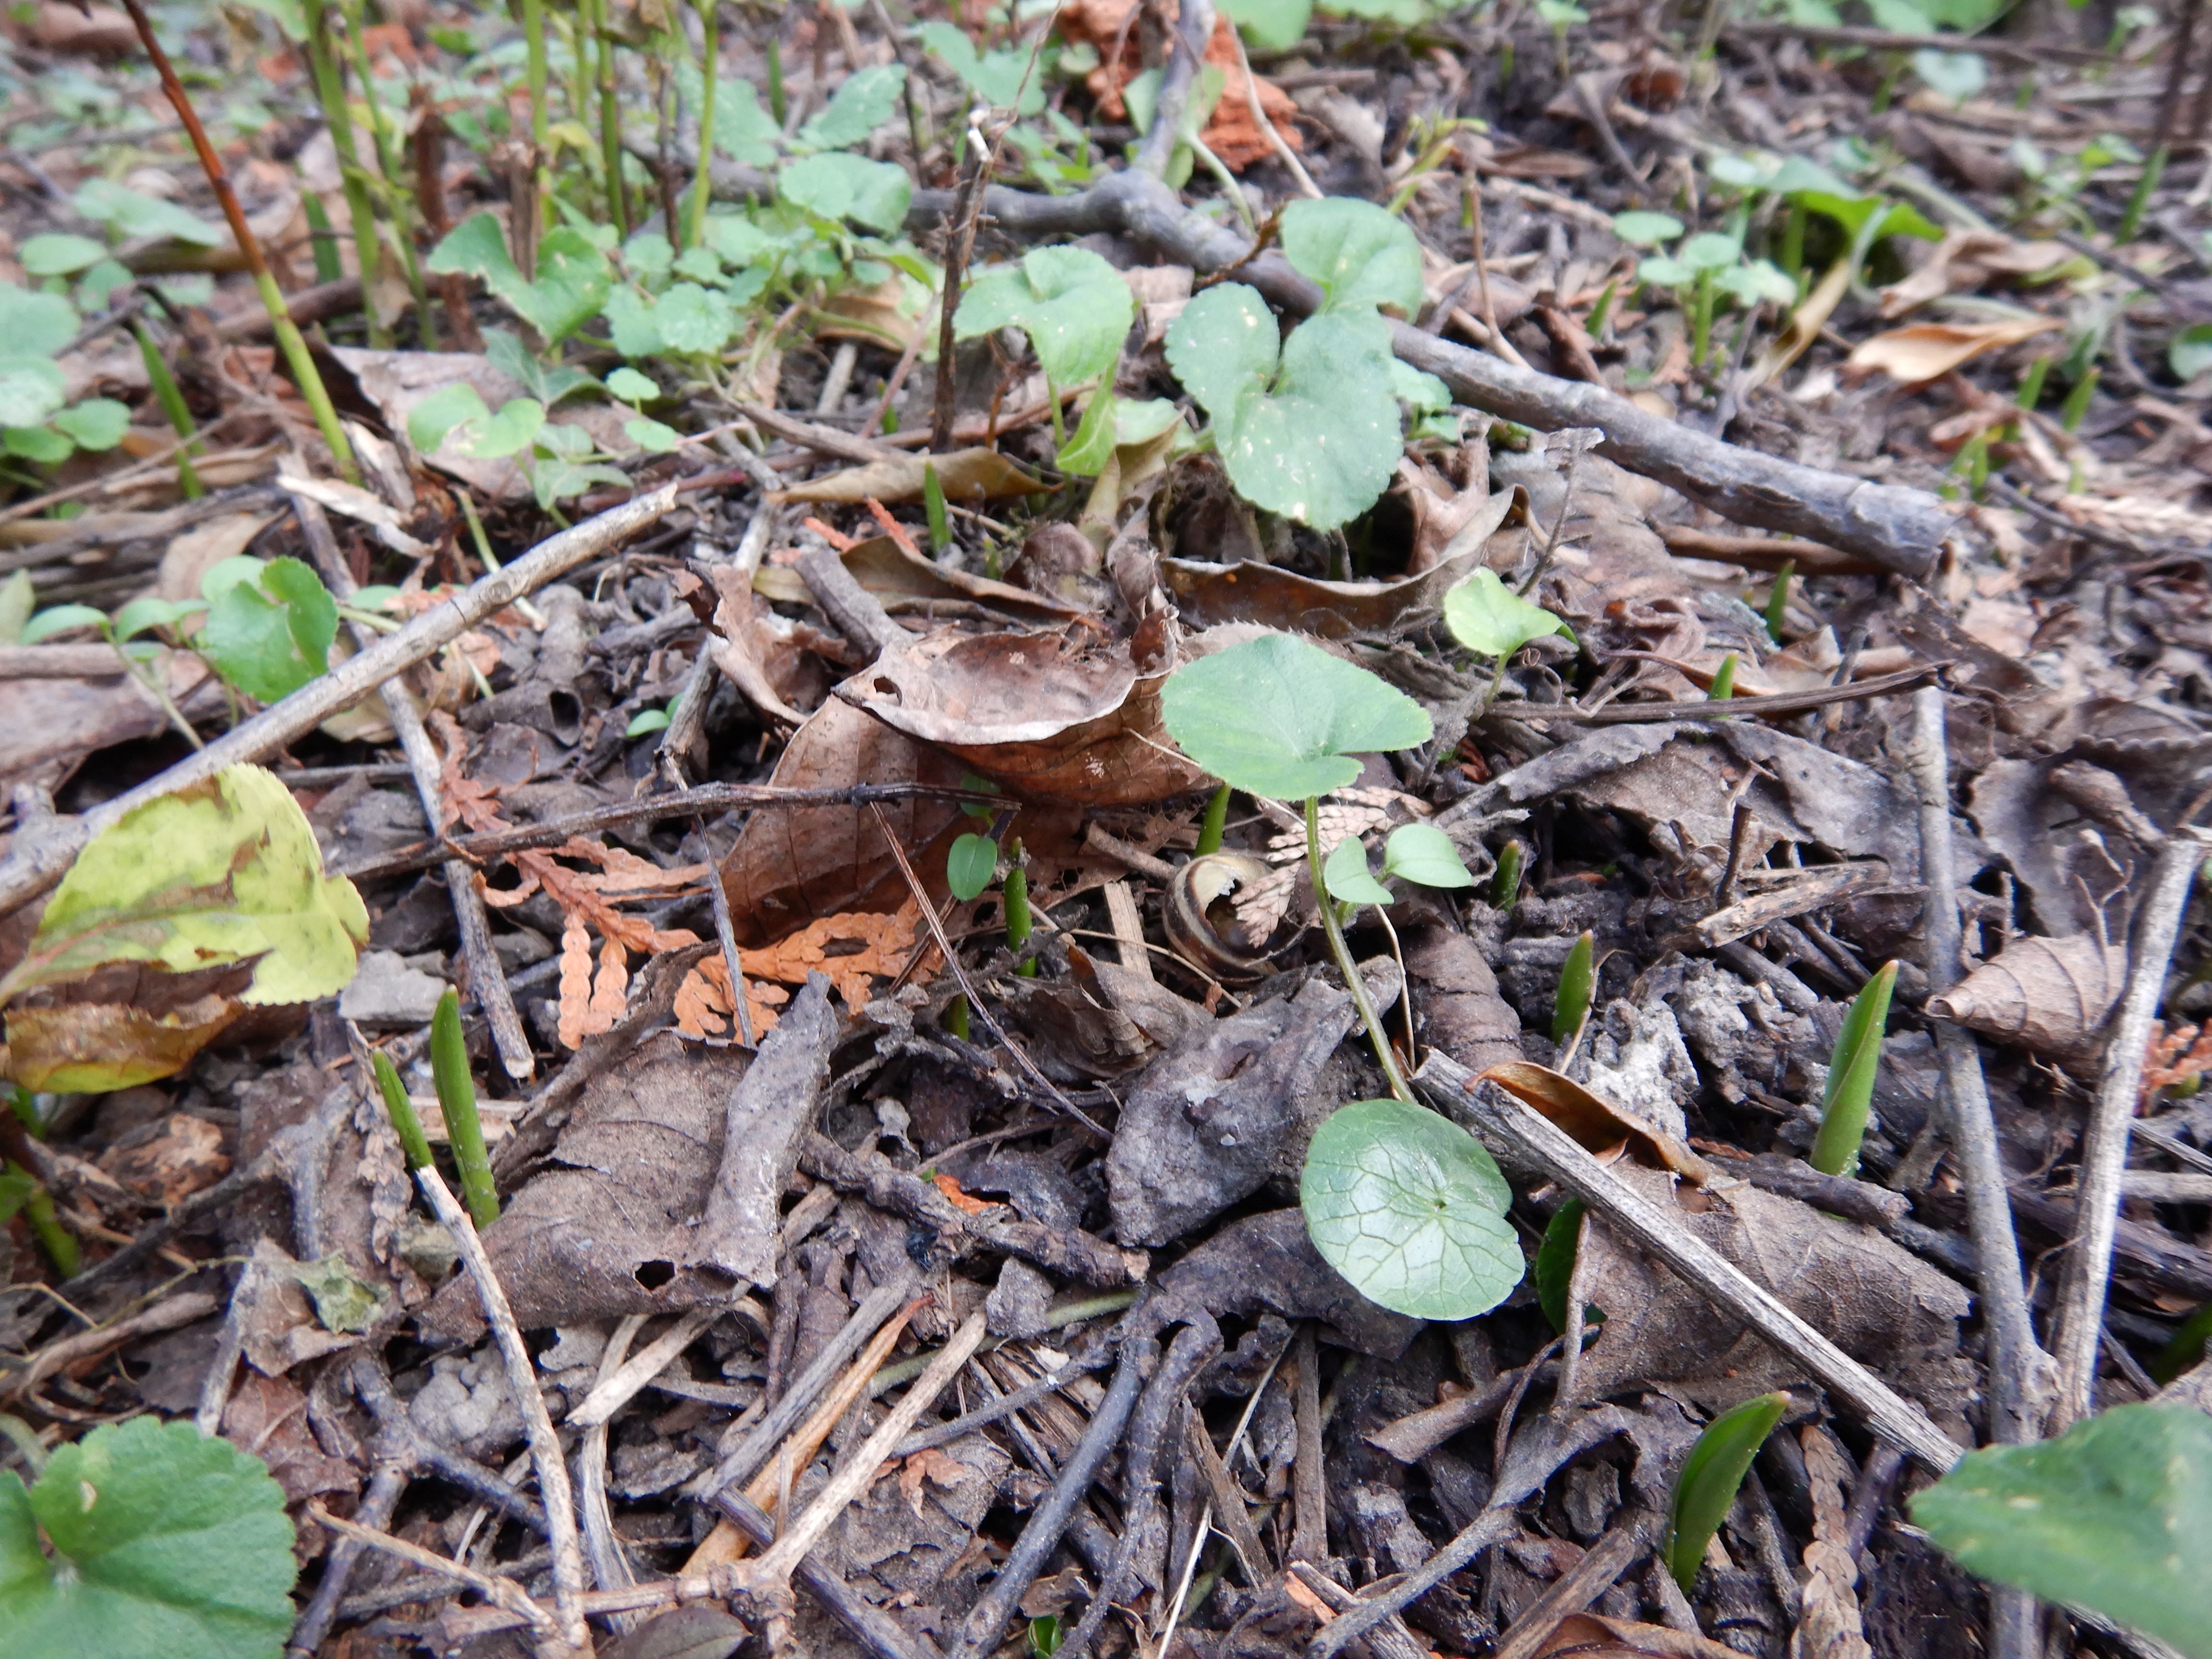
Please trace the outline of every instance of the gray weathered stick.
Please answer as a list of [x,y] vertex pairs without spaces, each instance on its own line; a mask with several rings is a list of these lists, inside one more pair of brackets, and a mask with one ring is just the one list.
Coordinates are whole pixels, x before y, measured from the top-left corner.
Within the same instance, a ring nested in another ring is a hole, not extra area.
[[1699,1239],[1643,1199],[1559,1128],[1525,1105],[1496,1090],[1477,1091],[1474,1075],[1441,1054],[1433,1054],[1413,1081],[1431,1104],[1455,1117],[1472,1117],[1483,1134],[1501,1139],[1521,1160],[1534,1164],[1606,1217],[1607,1223],[1723,1309],[1742,1320],[1860,1413],[1872,1430],[1909,1452],[1937,1474],[1947,1471],[1962,1451],[1929,1418]]
[[0,864],[0,915],[11,911],[56,884],[87,842],[138,806],[212,776],[228,766],[260,760],[365,697],[394,675],[426,659],[499,609],[617,545],[675,507],[680,486],[670,483],[571,527],[458,594],[148,781],[70,820],[58,822],[29,845],[17,845]]
[[2203,830],[2185,827],[2160,849],[2133,928],[2129,985],[2113,1019],[2098,1097],[2091,1111],[2081,1158],[2074,1236],[2067,1253],[2058,1298],[2052,1347],[2059,1367],[2058,1395],[2048,1425],[2054,1434],[2094,1411],[2094,1384],[2124,1168],[2149,1030],[2163,994],[2166,973],[2197,872],[2212,849]]

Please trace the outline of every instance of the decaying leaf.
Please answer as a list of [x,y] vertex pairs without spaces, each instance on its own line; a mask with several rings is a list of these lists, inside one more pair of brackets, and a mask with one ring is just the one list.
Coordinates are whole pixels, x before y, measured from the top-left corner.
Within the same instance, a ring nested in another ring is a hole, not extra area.
[[1539,1655],[1571,1655],[1576,1659],[1729,1659],[1736,1650],[1696,1632],[1679,1632],[1668,1626],[1586,1612],[1563,1619],[1538,1650]]
[[1091,634],[1072,630],[1066,634],[944,635],[884,659],[837,688],[836,696],[910,737],[937,745],[976,772],[1029,800],[1079,805],[1129,805],[1159,801],[1203,787],[1206,777],[1171,747],[1160,714],[1159,695],[1167,674],[1138,672],[1124,644],[1098,647]]
[[[1329,582],[1257,562],[1220,566],[1170,557],[1158,562],[1162,577],[1186,624],[1198,629],[1241,622],[1326,638],[1390,637],[1440,606],[1445,592],[1477,566],[1481,557],[1479,545],[1423,574],[1392,582]],[[1490,499],[1499,523],[1518,492],[1510,489]]]
[[1855,347],[1848,361],[1853,369],[1884,372],[1905,385],[1918,385],[1942,376],[1983,353],[2029,339],[2061,327],[2055,319],[2020,316],[1974,324],[1917,324],[1877,334]]
[[1951,231],[1917,270],[1905,278],[1880,289],[1881,315],[1891,319],[1949,294],[1972,292],[1993,278],[2033,276],[2076,256],[2064,244],[2050,240],[2020,241],[1998,231],[1969,229]]
[[216,1124],[179,1112],[162,1119],[150,1136],[131,1135],[107,1150],[99,1160],[100,1167],[129,1191],[169,1206],[213,1183],[229,1170],[230,1160],[222,1149],[223,1133]]
[[2125,985],[2128,965],[2125,948],[2083,933],[2055,938],[2020,938],[1943,994],[1928,1000],[1927,1012],[1990,1036],[2020,1042],[2039,1053],[2062,1059],[2082,1059],[2094,1053],[2103,1024]]
[[1626,1145],[1650,1166],[1670,1170],[1704,1186],[1717,1174],[1711,1165],[1674,1136],[1615,1108],[1564,1074],[1531,1062],[1516,1060],[1490,1067],[1477,1080],[1494,1083],[1554,1123],[1588,1151],[1601,1152]]
[[192,1000],[164,1013],[115,1003],[67,1002],[49,1006],[21,1005],[9,1010],[6,1073],[11,1080],[33,1091],[94,1092],[121,1089],[173,1075],[237,1021],[244,1011],[234,998],[211,995]]
[[899,1488],[917,1518],[922,1514],[924,1481],[947,1492],[974,1478],[975,1470],[937,1449],[932,1448],[909,1455],[902,1462],[898,1476]]
[[[1086,608],[1052,594],[936,564],[902,547],[889,535],[860,541],[840,551],[840,560],[864,588],[893,612],[916,611],[927,615],[933,602],[973,602],[1024,622],[1048,624],[1083,613]],[[754,576],[754,590],[778,603],[812,604],[814,596],[793,568],[765,564]]]
[[908,502],[923,499],[926,466],[934,467],[946,500],[957,502],[978,499],[995,500],[1039,494],[1051,487],[1024,472],[996,450],[978,447],[933,456],[919,454],[871,462],[796,485],[780,493],[776,499],[793,502],[860,505],[872,499],[886,502]]

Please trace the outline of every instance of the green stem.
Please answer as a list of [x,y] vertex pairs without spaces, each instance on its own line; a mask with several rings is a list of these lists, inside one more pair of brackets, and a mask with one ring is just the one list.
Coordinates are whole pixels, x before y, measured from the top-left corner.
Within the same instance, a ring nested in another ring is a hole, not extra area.
[[1310,876],[1321,921],[1334,957],[1343,975],[1379,1063],[1395,1097],[1411,1104],[1416,1103],[1397,1064],[1381,1020],[1374,1008],[1335,914],[1334,902],[1328,894],[1324,880],[1318,817],[1318,796],[1308,799],[1304,805]]
[[[1033,920],[1027,896],[1025,871],[1021,842],[1017,837],[1009,844],[1009,869],[1002,888],[1008,945],[1018,957],[1026,946],[1033,932]],[[1038,971],[1035,958],[1021,962],[1015,970],[1018,975],[1035,978]]]
[[203,447],[196,441],[196,428],[176,380],[143,319],[134,319],[132,324],[156,400],[182,443],[177,451],[179,483],[187,499],[198,499],[205,495],[205,487],[191,464],[191,457]]
[[387,1055],[380,1050],[372,1052],[372,1068],[381,1091],[390,1119],[401,1146],[409,1170],[430,1166],[433,1158],[428,1139],[397,1070]]
[[[378,96],[364,35],[365,8],[362,0],[346,0],[344,9],[348,52],[363,88],[364,102],[380,167],[373,201],[380,202],[392,223],[403,273],[413,298],[422,346],[428,349],[438,349],[426,285],[416,256],[406,197],[399,187],[404,172],[400,139]],[[372,302],[363,308],[373,314]]]
[[435,1088],[462,1187],[464,1201],[477,1228],[486,1228],[499,1218],[500,1206],[487,1155],[459,1016],[458,993],[449,988],[442,995],[434,1013],[430,1046]]
[[2161,143],[2154,150],[2146,163],[2122,218],[2114,233],[2115,247],[2130,242],[2136,234],[2144,212],[2158,188],[2169,158],[2168,146]]
[[[78,1241],[59,1220],[51,1193],[43,1184],[36,1185],[25,1201],[22,1212],[25,1220],[57,1271],[65,1279],[75,1276],[82,1268],[82,1250]],[[10,1163],[7,1168],[27,1177],[30,1173],[19,1164]]]
[[1714,301],[1714,278],[1711,271],[1701,269],[1696,279],[1693,313],[1693,365],[1700,368],[1705,368],[1709,354],[1711,321]]
[[531,109],[531,134],[539,170],[544,167],[550,132],[550,113],[547,104],[548,64],[546,48],[546,21],[543,0],[520,0],[526,50],[526,87]]
[[[380,272],[381,252],[373,207],[364,180],[342,69],[332,49],[331,27],[325,0],[302,0],[307,49],[318,96],[338,161],[342,189],[346,203],[366,301]],[[392,343],[389,331],[378,323],[373,301],[363,305],[371,348],[387,349]]]
[[1208,802],[1194,850],[1194,857],[1202,857],[1219,851],[1222,846],[1231,794],[1230,787],[1224,783],[1219,787]]
[[698,159],[678,252],[698,244],[710,194],[714,118],[719,65],[718,0],[696,0],[702,31],[701,72],[702,92],[697,137]]
[[626,240],[629,233],[629,205],[623,179],[620,112],[616,71],[616,43],[606,25],[605,0],[586,0],[591,6],[597,43],[597,74],[600,134],[608,209],[619,235]]

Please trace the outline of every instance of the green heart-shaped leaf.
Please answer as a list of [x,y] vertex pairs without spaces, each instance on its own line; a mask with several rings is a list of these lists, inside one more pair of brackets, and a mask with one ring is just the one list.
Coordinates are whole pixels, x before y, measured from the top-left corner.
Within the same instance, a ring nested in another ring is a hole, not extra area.
[[193,641],[231,684],[264,703],[280,700],[326,671],[328,650],[337,628],[336,604],[313,570],[298,560],[288,557],[270,561],[258,582],[235,582],[211,597],[205,622]]
[[1561,618],[1508,590],[1496,573],[1483,568],[1446,593],[1443,612],[1447,627],[1462,645],[1480,656],[1493,658],[1508,657],[1534,639],[1565,630]]
[[1342,902],[1354,905],[1369,904],[1386,906],[1394,901],[1389,890],[1374,878],[1367,861],[1365,848],[1358,836],[1351,836],[1340,842],[1323,861],[1323,884],[1331,896]]
[[1449,836],[1431,823],[1405,823],[1390,833],[1385,843],[1384,874],[1397,876],[1427,887],[1443,889],[1472,887],[1474,884]]
[[1514,1231],[1503,1217],[1511,1194],[1492,1158],[1474,1137],[1434,1112],[1395,1099],[1352,1103],[1325,1121],[1310,1145],[1301,1181],[1301,1199],[1310,1238],[1325,1261],[1364,1296],[1383,1307],[1419,1319],[1469,1319],[1498,1304],[1521,1279],[1524,1264]]
[[[57,365],[47,357],[33,356],[0,356],[0,427],[30,428],[38,426],[62,408],[66,398],[66,380]],[[5,306],[0,306],[0,327],[4,327]]]
[[975,898],[989,886],[995,874],[999,852],[996,842],[988,836],[967,832],[956,839],[947,854],[947,881],[953,896],[963,902]]
[[796,136],[798,143],[813,149],[835,150],[860,143],[894,113],[907,71],[902,65],[896,63],[859,69],[846,76],[828,104],[801,127]]
[[799,159],[787,166],[778,178],[777,189],[781,199],[828,221],[848,220],[888,234],[896,231],[903,222],[912,195],[912,182],[902,167],[838,151],[832,151]]
[[1402,221],[1376,204],[1349,197],[1294,200],[1283,210],[1281,222],[1282,249],[1294,267],[1322,287],[1325,311],[1392,307],[1408,317],[1419,312],[1423,298],[1420,248],[1413,233]]
[[1433,732],[1430,718],[1417,702],[1369,672],[1288,635],[1270,634],[1190,662],[1171,675],[1162,693],[1162,714],[1170,733],[1194,763],[1235,789],[1279,800],[1303,800],[1350,784],[1360,775],[1357,754],[1401,750],[1426,742]]
[[963,295],[954,319],[957,337],[970,338],[1014,325],[1026,332],[1049,381],[1065,387],[1110,372],[1134,316],[1134,297],[1127,283],[1108,261],[1086,249],[1046,246],[1030,251],[1018,264],[992,268],[975,278]]

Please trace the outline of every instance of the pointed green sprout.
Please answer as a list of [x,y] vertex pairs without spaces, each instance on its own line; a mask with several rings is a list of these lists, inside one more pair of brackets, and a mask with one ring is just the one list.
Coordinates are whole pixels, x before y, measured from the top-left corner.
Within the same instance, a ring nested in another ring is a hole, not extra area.
[[941,556],[952,544],[946,500],[934,463],[925,462],[923,480],[925,507],[928,535],[933,556]]
[[1860,1146],[1866,1129],[1884,1034],[1884,1026],[1899,965],[1893,960],[1878,971],[1854,1000],[1842,1024],[1830,1061],[1821,1124],[1808,1159],[1815,1169],[1831,1176],[1850,1176],[1857,1169]]
[[463,1189],[463,1199],[477,1229],[486,1228],[499,1218],[500,1206],[487,1155],[460,1019],[458,992],[449,988],[441,996],[433,1016],[430,1048],[436,1092]]
[[389,1117],[399,1141],[407,1168],[410,1171],[431,1165],[432,1154],[428,1140],[398,1073],[389,1057],[380,1050],[372,1051],[372,1069],[380,1087]]
[[1731,652],[1725,655],[1711,682],[1708,694],[1708,701],[1731,700],[1734,696],[1734,684],[1738,659],[1737,653]]
[[[1025,870],[1021,844],[1016,838],[1009,848],[1009,866],[1004,884],[1003,894],[1007,943],[1010,949],[1018,957],[1032,936],[1033,920],[1028,900]],[[1019,976],[1036,977],[1039,970],[1034,957],[1020,962],[1015,970]]]
[[1550,1032],[1554,1044],[1564,1048],[1582,1028],[1593,1004],[1595,986],[1594,933],[1586,930],[1578,936],[1563,963]]
[[[1582,1200],[1571,1197],[1563,1201],[1550,1220],[1531,1268],[1531,1276],[1540,1306],[1556,1332],[1565,1334],[1569,1316],[1568,1297],[1571,1280],[1576,1265],[1585,1207]],[[1601,1322],[1607,1317],[1603,1310],[1592,1305],[1584,1306],[1584,1322]],[[1594,1332],[1584,1338],[1585,1349],[1596,1339]]]
[[1498,853],[1490,890],[1489,902],[1492,909],[1507,910],[1517,901],[1521,887],[1524,855],[1521,842],[1510,840]]
[[1796,565],[1794,560],[1786,560],[1776,574],[1765,610],[1765,623],[1771,641],[1778,647],[1784,641],[1784,627]]
[[1748,1401],[1712,1419],[1694,1444],[1676,1482],[1665,1557],[1670,1573],[1686,1594],[1691,1589],[1707,1546],[1728,1513],[1756,1454],[1790,1405],[1789,1394],[1778,1390]]

